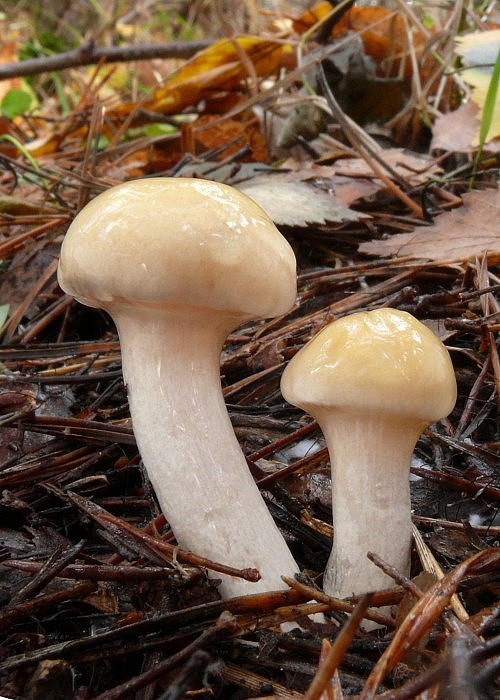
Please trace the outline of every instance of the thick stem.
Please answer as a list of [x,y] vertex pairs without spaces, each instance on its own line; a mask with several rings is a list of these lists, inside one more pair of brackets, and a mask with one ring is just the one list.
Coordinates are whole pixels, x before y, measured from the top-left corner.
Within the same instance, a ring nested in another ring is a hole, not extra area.
[[298,569],[253,480],[233,430],[222,395],[220,380],[220,350],[227,334],[238,322],[204,310],[186,309],[182,316],[178,311],[158,309],[114,309],[113,315],[120,334],[124,376],[127,386],[134,431],[143,461],[161,507],[181,547],[217,562],[239,568],[256,567],[262,579],[256,584],[218,573],[213,578],[222,578],[221,595],[227,597],[284,588],[281,575],[293,576]]
[[366,557],[367,552],[373,551],[404,575],[409,575],[411,536],[411,510],[409,484],[409,466],[416,440],[424,426],[419,422],[402,420],[397,416],[347,414],[338,410],[334,415],[318,417],[327,441],[332,465],[332,498],[334,541],[324,578],[324,590],[330,595],[343,597],[389,587],[395,583]]

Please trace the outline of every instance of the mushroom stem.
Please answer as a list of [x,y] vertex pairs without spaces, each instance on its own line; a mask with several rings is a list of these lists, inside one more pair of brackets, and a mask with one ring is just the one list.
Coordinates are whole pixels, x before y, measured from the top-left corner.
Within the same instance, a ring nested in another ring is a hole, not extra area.
[[401,419],[394,415],[380,415],[374,412],[358,415],[349,411],[336,410],[330,415],[319,416],[318,420],[326,439],[332,463],[332,500],[334,541],[324,578],[325,593],[343,598],[356,594],[388,587],[394,582],[367,558],[367,552],[373,551],[403,574],[408,576],[410,568],[411,519],[408,473],[413,450],[424,423]]
[[285,588],[281,575],[293,576],[298,569],[252,478],[228,416],[220,385],[220,351],[227,335],[242,319],[205,309],[177,310],[173,307],[143,306],[138,310],[127,304],[119,305],[114,300],[112,313],[120,335],[124,376],[127,386],[134,431],[142,458],[160,505],[180,545],[215,561],[239,568],[256,567],[262,577],[257,584],[220,574],[213,576],[223,580],[220,591],[223,598]]

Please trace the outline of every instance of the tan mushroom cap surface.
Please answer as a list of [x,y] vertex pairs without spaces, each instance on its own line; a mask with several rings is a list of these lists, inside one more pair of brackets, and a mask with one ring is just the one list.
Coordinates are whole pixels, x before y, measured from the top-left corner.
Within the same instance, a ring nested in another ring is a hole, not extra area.
[[334,409],[389,413],[427,423],[438,420],[451,412],[456,400],[456,382],[452,364],[447,349],[432,331],[408,313],[388,308],[382,308],[367,312],[360,312],[334,321],[309,342],[290,362],[283,375],[281,387],[284,397],[291,403],[301,407],[313,415]]
[[275,316],[287,312],[294,303],[296,291],[296,265],[292,249],[262,209],[250,198],[232,187],[201,179],[175,178],[153,178],[133,181],[116,186],[97,196],[78,214],[69,228],[62,246],[58,278],[62,288],[86,305],[108,309],[114,303],[142,303],[153,306],[167,304],[210,308],[232,313],[243,318]]

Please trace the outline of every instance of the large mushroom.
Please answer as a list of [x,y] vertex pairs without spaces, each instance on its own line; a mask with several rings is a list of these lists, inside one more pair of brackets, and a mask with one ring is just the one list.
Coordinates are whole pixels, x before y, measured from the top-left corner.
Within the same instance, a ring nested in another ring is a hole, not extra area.
[[121,344],[123,374],[127,387],[134,432],[143,461],[161,507],[180,545],[205,557],[236,568],[257,567],[261,577],[257,584],[219,573],[223,597],[284,588],[281,575],[292,576],[299,570],[255,485],[229,420],[220,386],[220,352],[228,333],[245,321],[282,315],[293,306],[296,293],[295,258],[290,246],[258,204],[233,188],[200,179],[153,178],[133,181],[112,188],[96,197],[76,216],[63,241],[58,272],[60,287],[85,305],[106,310],[116,323]]
[[411,512],[409,485],[409,469],[415,443],[425,427],[447,415],[453,408],[456,398],[456,381],[448,351],[432,331],[407,313],[388,308],[367,312],[356,313],[332,322],[298,352],[289,363],[282,377],[281,390],[287,401],[302,408],[316,418],[325,436],[330,456],[332,474],[333,546],[324,577],[324,590],[332,596],[345,597],[387,587],[393,582],[366,557],[371,550],[404,575],[410,574]]

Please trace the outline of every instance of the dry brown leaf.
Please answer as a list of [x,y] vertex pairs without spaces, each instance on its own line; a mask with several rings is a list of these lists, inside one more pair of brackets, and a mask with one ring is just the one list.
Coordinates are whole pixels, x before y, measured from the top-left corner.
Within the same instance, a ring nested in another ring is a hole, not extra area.
[[463,196],[463,206],[437,217],[434,224],[416,229],[414,232],[394,235],[384,240],[371,241],[361,244],[359,248],[360,252],[381,256],[407,256],[441,262],[453,260],[464,260],[487,253],[489,260],[493,262],[500,262],[500,188],[469,192]]
[[298,179],[307,182],[321,181],[328,190],[333,192],[337,201],[348,207],[354,202],[363,198],[374,196],[381,188],[382,184],[371,177],[346,176],[338,174],[338,170],[340,161],[332,165],[323,165],[312,162],[300,162],[292,158],[288,158],[280,164],[283,170],[289,170],[287,177],[294,180]]
[[[410,184],[415,186],[427,183],[430,178],[440,173],[441,169],[436,165],[435,160],[428,157],[422,154],[418,154],[401,148],[391,148],[382,150],[378,154],[379,158]],[[375,174],[368,163],[362,158],[351,158],[338,161],[335,166],[335,170],[338,175],[354,176],[361,177],[375,177]]]
[[199,117],[192,127],[193,148],[189,151],[197,155],[213,148],[219,148],[226,143],[227,147],[219,152],[218,159],[224,160],[236,155],[245,145],[249,152],[242,158],[247,161],[267,162],[269,159],[267,145],[258,121],[253,114],[243,114],[237,119],[221,119],[218,115],[204,114]]
[[[475,150],[474,142],[479,128],[480,120],[480,111],[478,107],[472,100],[460,106],[456,111],[441,115],[434,123],[431,150],[442,150],[452,152],[469,152]],[[484,147],[485,151],[500,152],[500,139],[496,138],[489,141]]]
[[87,604],[104,613],[115,614],[119,612],[119,604],[116,595],[109,589],[103,585],[100,585],[96,591],[86,596],[84,600]]
[[[405,79],[409,82],[412,74],[412,64],[410,58],[410,49],[408,37],[408,26],[403,14],[384,7],[381,4],[368,7],[354,7],[346,11],[335,24],[332,33],[332,38],[337,39],[343,37],[350,31],[360,36],[364,44],[365,52],[374,58],[383,70],[384,75],[400,76],[401,71],[401,61],[403,61]],[[302,33],[309,29],[321,19],[325,18],[332,10],[332,4],[328,2],[319,2],[304,12],[294,23],[294,28],[297,32]],[[414,28],[411,39],[412,49],[419,57],[422,52],[426,39],[421,32]]]

